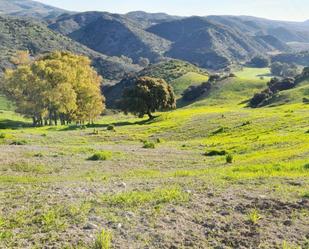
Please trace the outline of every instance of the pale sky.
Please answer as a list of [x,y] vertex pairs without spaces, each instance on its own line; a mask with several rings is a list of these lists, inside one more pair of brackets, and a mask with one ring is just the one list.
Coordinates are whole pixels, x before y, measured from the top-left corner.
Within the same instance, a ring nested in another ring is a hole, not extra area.
[[106,11],[116,13],[126,13],[130,11],[141,10],[149,12],[164,12],[170,14],[185,16],[196,15],[204,16],[209,15],[220,15],[224,14],[233,15],[247,15],[261,17],[278,20],[303,21],[309,19],[309,0],[37,0],[37,1],[65,9],[76,11]]

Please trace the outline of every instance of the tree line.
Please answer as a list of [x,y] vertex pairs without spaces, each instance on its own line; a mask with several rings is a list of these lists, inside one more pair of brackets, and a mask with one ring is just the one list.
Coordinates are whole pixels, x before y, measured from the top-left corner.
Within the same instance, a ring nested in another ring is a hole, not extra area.
[[[7,97],[7,98],[15,103],[17,112],[33,120],[33,125],[37,126],[52,125],[65,125],[74,122],[78,124],[93,123],[103,112],[105,108],[105,98],[101,91],[102,77],[92,68],[90,59],[84,56],[71,53],[58,51],[42,55],[36,58],[32,58],[27,51],[19,51],[11,61],[16,65],[16,69],[9,69],[5,71],[4,78],[0,89]],[[121,109],[126,113],[132,113],[140,117],[147,115],[151,119],[153,117],[152,113],[158,110],[166,110],[176,108],[176,99],[172,87],[162,79],[146,77],[141,78],[136,78],[135,84],[131,87],[124,90],[123,97],[121,103]]]

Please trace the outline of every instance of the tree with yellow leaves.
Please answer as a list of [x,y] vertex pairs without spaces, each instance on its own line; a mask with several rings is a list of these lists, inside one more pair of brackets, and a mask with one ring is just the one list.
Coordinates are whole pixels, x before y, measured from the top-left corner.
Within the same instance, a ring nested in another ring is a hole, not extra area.
[[[3,90],[8,98],[16,103],[17,111],[27,117],[32,118],[34,125],[57,125],[59,120],[62,125],[70,123],[74,121],[78,123],[92,122],[103,112],[105,100],[101,93],[100,86],[102,79],[91,66],[91,62],[87,57],[73,54],[68,52],[54,52],[41,56],[32,62],[24,63],[18,63],[16,70],[6,70]],[[24,61],[25,55],[19,53],[18,57],[16,61]]]

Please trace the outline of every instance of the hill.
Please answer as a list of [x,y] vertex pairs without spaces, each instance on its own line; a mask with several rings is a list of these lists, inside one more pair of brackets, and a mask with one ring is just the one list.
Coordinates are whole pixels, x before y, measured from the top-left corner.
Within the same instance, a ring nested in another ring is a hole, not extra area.
[[169,15],[165,13],[149,13],[142,11],[134,11],[126,14],[127,17],[138,22],[138,23],[143,25],[144,29],[145,28],[152,26],[156,24],[174,20],[180,19],[183,17]]
[[248,16],[208,16],[207,19],[214,22],[224,25],[237,30],[251,36],[260,35],[270,35],[275,37],[279,40],[283,42],[309,42],[309,26],[304,22],[298,22],[278,21]]
[[272,61],[274,62],[291,63],[295,63],[304,66],[309,66],[309,50],[307,50],[305,51],[298,52],[292,53],[283,53],[276,55],[272,56]]
[[56,50],[67,50],[79,54],[83,54],[89,56],[93,61],[94,65],[100,74],[101,74],[107,79],[113,80],[122,78],[126,73],[138,70],[139,68],[116,57],[110,57],[96,52],[64,36],[49,29],[43,24],[34,21],[10,17],[0,16],[0,38],[1,42],[0,47],[0,65],[2,70],[5,68],[10,66],[10,59],[16,50],[28,50],[33,55]]
[[189,86],[193,84],[197,84],[208,80],[208,72],[205,70],[197,67],[187,62],[182,61],[178,60],[170,60],[151,65],[143,70],[130,77],[124,79],[116,85],[112,86],[105,86],[104,91],[107,106],[112,108],[116,107],[118,102],[122,95],[123,90],[127,87],[130,87],[133,83],[135,77],[139,77],[146,76],[157,78],[162,78],[172,85],[175,90],[175,94],[179,95]]
[[171,49],[165,54],[171,57],[189,61],[190,62],[206,68],[217,69],[223,68],[234,62],[238,62],[245,61],[255,54],[266,54],[267,52],[281,50],[288,47],[274,37],[270,36],[249,36],[235,29],[219,24],[210,21],[205,18],[199,17],[192,17],[183,19],[167,22],[153,26],[146,30],[173,42]]
[[141,56],[149,59],[153,62],[159,59],[169,48],[170,42],[144,30],[142,26],[139,22],[130,19],[123,15],[119,15],[99,12],[86,12],[73,15],[66,15],[61,17],[54,22],[49,27],[54,30],[68,36],[74,40],[79,42],[96,51],[112,56],[121,56],[123,55],[133,59],[136,64]]
[[[156,113],[156,118],[152,121],[118,113],[104,116],[94,124],[85,126],[29,127],[31,121],[23,118],[13,112],[0,111],[0,190],[1,248],[98,248],[111,247],[117,249],[130,248],[260,248],[307,248],[309,181],[309,133],[308,129],[309,105],[302,103],[289,103],[279,106],[257,109],[247,108],[243,102],[257,90],[266,87],[267,78],[261,80],[260,76],[269,73],[268,69],[245,69],[236,73],[237,77],[221,83],[211,96],[193,104],[170,112]],[[101,160],[93,161],[94,155],[101,155]],[[153,145],[152,149],[145,148],[145,144]]]
[[0,14],[3,14],[15,16],[29,17],[41,19],[50,18],[54,18],[61,15],[65,13],[69,13],[69,11],[64,10],[47,5],[35,1],[27,0],[0,0]]

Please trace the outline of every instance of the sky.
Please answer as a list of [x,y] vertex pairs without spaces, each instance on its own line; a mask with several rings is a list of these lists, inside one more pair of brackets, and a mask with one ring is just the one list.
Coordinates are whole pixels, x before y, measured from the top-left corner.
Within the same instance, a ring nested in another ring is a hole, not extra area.
[[37,1],[54,6],[73,11],[106,11],[114,13],[125,13],[132,11],[141,10],[154,13],[155,12],[164,12],[170,14],[183,16],[200,15],[198,16],[215,15],[221,15],[225,14],[232,15],[247,15],[267,18],[277,20],[304,21],[309,19],[309,0],[37,0]]

